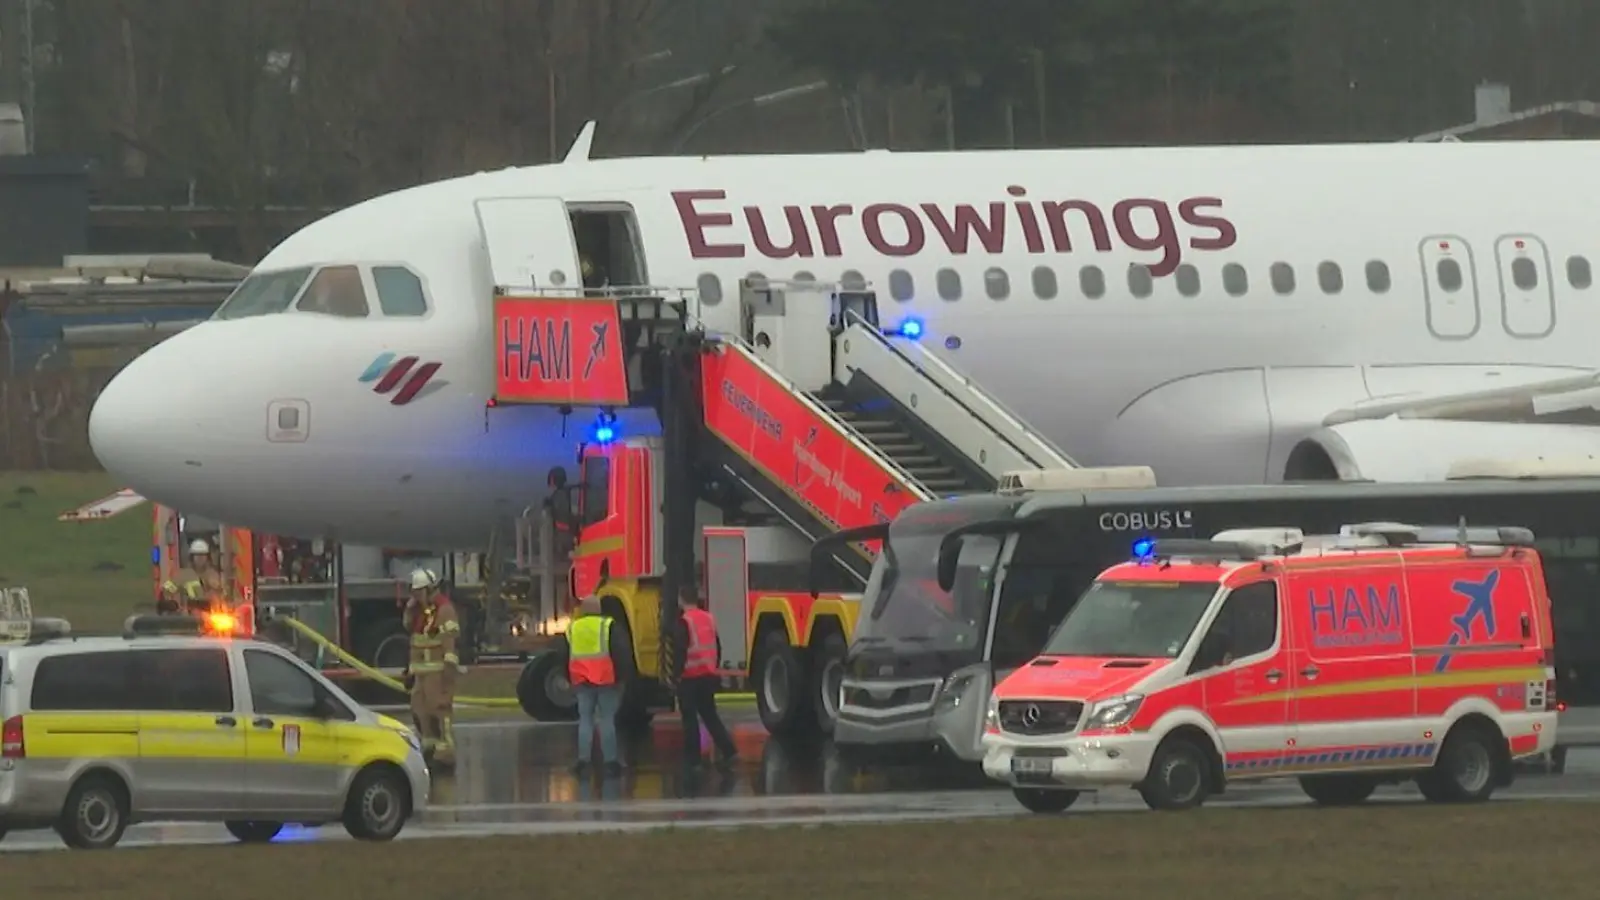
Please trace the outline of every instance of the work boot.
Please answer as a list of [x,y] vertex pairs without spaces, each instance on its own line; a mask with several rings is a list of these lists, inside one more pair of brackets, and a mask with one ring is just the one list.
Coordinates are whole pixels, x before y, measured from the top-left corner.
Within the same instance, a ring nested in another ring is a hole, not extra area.
[[589,768],[589,762],[585,760],[578,760],[571,764],[570,771],[576,775],[581,775],[587,772]]
[[617,761],[605,762],[604,771],[607,776],[620,776],[624,769],[623,763]]
[[716,767],[719,771],[726,772],[733,770],[737,765],[739,758],[736,752],[725,755],[720,755],[716,763]]

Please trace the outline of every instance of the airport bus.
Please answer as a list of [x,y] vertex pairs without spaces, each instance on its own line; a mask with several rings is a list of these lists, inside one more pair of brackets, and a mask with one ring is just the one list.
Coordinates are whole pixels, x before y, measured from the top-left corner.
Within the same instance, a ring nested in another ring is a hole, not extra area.
[[1534,531],[1552,599],[1560,696],[1567,705],[1600,705],[1600,470],[1599,466],[1585,477],[1554,477],[1525,468],[1509,471],[1518,477],[1485,477],[1416,484],[1332,482],[1223,487],[1006,490],[924,503],[908,508],[886,526],[885,546],[871,574],[842,677],[834,739],[842,754],[861,760],[934,754],[981,760],[980,731],[988,697],[996,680],[1033,658],[1094,578],[1108,566],[1145,553],[1151,541],[1165,537],[1208,537],[1225,529],[1288,526],[1309,533],[1335,533],[1344,524],[1380,521],[1427,525],[1517,525]]

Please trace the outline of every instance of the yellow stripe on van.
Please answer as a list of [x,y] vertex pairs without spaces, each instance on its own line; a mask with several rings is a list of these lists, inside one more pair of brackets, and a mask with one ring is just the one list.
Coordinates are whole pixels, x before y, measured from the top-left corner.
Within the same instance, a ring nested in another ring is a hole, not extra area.
[[1283,701],[1292,699],[1328,697],[1403,690],[1519,683],[1544,680],[1547,670],[1539,665],[1482,669],[1472,669],[1415,675],[1364,679],[1337,684],[1309,685],[1301,688],[1270,692],[1229,701],[1226,705],[1241,705]]

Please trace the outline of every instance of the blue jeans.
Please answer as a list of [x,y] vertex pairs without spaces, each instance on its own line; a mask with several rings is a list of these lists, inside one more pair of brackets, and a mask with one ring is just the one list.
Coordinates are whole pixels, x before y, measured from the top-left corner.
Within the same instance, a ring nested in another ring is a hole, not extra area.
[[578,761],[585,764],[591,761],[594,730],[599,729],[602,755],[606,763],[619,763],[616,718],[622,697],[622,690],[618,685],[600,686],[585,684],[575,684],[574,689],[576,695],[579,721],[578,742]]

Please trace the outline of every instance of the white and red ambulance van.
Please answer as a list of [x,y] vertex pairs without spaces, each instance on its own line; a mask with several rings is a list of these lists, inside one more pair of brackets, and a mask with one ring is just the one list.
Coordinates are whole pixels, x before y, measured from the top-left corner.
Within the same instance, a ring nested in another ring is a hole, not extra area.
[[1555,744],[1557,710],[1550,606],[1539,557],[1527,528],[1374,524],[1345,526],[1338,535],[1309,537],[1283,527],[1224,532],[1209,540],[1160,540],[1135,559],[1104,571],[1051,637],[1042,655],[997,684],[986,713],[983,768],[990,777],[1010,784],[1022,805],[1038,813],[1064,810],[1085,790],[1134,786],[1153,809],[1193,808],[1234,781],[1296,776],[1313,801],[1330,805],[1362,802],[1382,783],[1416,780],[1427,800],[1442,802],[1480,801],[1511,780],[1513,760],[1549,752]]

